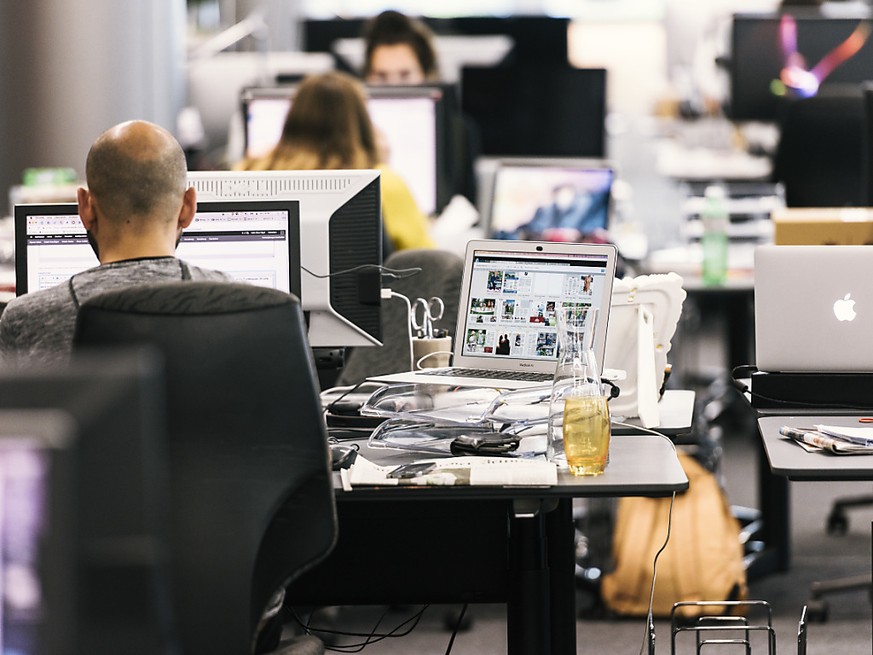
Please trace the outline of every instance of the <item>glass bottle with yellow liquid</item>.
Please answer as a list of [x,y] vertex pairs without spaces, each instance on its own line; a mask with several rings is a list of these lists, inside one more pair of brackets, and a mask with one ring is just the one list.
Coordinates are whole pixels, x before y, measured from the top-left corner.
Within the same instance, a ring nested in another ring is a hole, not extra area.
[[610,436],[609,411],[593,347],[597,321],[597,309],[567,302],[556,310],[558,333],[558,361],[551,391],[548,431],[548,458],[562,468],[576,475],[600,475],[607,465]]

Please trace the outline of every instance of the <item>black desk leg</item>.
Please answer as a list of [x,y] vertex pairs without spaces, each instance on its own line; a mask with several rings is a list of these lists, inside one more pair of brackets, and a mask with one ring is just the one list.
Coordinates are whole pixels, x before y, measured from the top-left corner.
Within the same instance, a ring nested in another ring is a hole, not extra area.
[[762,564],[763,572],[784,572],[789,570],[791,561],[790,512],[789,481],[784,477],[775,475],[771,472],[762,441],[758,457],[758,478],[759,502],[763,524],[762,532],[765,549],[770,556]]
[[551,630],[552,652],[558,654],[576,654],[576,598],[575,575],[575,529],[573,521],[573,500],[568,498],[560,500],[556,508],[545,515],[551,596]]
[[537,508],[522,513],[517,506],[509,518],[510,550],[510,586],[507,607],[507,633],[508,655],[546,655],[551,654],[549,572],[546,557],[546,544],[543,512]]

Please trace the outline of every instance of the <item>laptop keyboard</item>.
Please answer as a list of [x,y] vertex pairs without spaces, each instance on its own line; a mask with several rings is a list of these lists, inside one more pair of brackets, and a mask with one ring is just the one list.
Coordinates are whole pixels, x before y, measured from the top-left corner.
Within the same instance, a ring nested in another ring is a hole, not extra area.
[[538,382],[548,382],[552,380],[554,376],[550,373],[540,373],[524,371],[515,371],[458,367],[449,367],[447,368],[419,370],[417,373],[421,375],[431,375],[445,377],[477,378],[507,380]]

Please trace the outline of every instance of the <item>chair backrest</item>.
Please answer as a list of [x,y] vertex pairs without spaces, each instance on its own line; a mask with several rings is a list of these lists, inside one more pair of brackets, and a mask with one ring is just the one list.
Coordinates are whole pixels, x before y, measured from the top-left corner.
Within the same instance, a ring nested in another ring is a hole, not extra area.
[[165,359],[170,468],[172,584],[182,652],[234,653],[249,652],[258,620],[272,593],[327,554],[335,542],[336,520],[326,433],[318,395],[315,369],[299,302],[289,294],[244,284],[188,281],[135,287],[103,294],[82,304],[74,339],[75,348],[141,343],[154,344]]
[[[463,259],[451,252],[433,249],[399,250],[385,259],[384,266],[390,269],[422,268],[420,273],[382,284],[407,297],[413,302],[419,297],[428,298],[435,296],[442,298],[445,306],[444,315],[437,324],[438,328],[448,330],[452,337],[456,326],[463,268]],[[355,384],[370,376],[410,370],[410,349],[407,325],[409,320],[408,309],[402,300],[393,298],[382,301],[381,311],[383,342],[382,347],[365,347],[352,349],[347,356],[344,367],[338,378],[338,384]]]

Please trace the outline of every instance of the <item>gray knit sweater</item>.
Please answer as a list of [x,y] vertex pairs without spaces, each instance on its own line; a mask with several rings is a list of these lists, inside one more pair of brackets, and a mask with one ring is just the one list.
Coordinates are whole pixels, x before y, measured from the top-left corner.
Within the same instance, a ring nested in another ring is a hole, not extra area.
[[72,342],[78,307],[87,300],[101,293],[134,285],[187,279],[200,280],[233,281],[227,273],[191,266],[174,257],[156,257],[115,262],[98,266],[74,275],[70,280],[53,287],[23,295],[11,301],[0,316],[0,359],[5,363],[31,364],[36,363],[61,363],[68,359],[72,349]]

